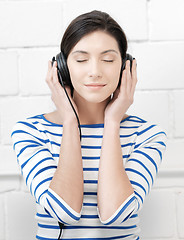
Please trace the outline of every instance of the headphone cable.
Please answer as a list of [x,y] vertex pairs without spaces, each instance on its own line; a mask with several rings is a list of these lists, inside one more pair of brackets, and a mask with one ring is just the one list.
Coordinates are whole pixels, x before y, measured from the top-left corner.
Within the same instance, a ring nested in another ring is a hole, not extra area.
[[[80,122],[77,114],[74,107],[73,106],[73,105],[70,99],[63,83],[60,71],[57,67],[58,71],[59,77],[61,81],[60,81],[63,88],[70,103],[76,116],[78,123],[79,130],[80,134],[80,142],[81,140],[81,131]],[[58,221],[59,227],[60,227],[60,231],[59,235],[58,240],[60,240],[61,235],[62,233],[62,229],[64,225],[64,224]]]
[[[60,81],[62,86],[63,87],[69,101],[72,107],[77,119],[78,123],[79,130],[80,134],[80,142],[81,140],[81,131],[80,122],[77,114],[74,107],[73,106],[73,105],[69,97],[64,85],[62,80]],[[60,79],[62,79],[61,74],[59,68],[58,71]]]

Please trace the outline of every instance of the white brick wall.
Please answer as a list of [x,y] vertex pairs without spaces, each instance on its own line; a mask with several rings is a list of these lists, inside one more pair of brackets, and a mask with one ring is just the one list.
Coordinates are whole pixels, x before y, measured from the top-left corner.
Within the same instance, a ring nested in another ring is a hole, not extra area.
[[[32,220],[34,220],[34,216],[36,212],[35,205],[32,198],[29,193],[19,192],[10,192],[6,194],[5,193],[6,209],[6,229],[7,239],[14,239],[18,240],[23,239],[31,239],[31,235],[33,240],[36,233],[36,222]],[[30,208],[30,210],[29,211],[26,209]],[[14,218],[11,217],[14,216]]]
[[30,240],[35,239],[36,223],[34,219],[35,209],[34,201],[22,179],[11,144],[10,134],[12,127],[17,120],[36,114],[52,111],[54,106],[50,98],[50,92],[45,82],[48,60],[58,53],[61,37],[66,27],[73,18],[82,13],[95,9],[106,11],[119,22],[125,31],[129,42],[129,51],[137,60],[138,83],[133,104],[128,111],[129,114],[134,114],[161,125],[169,137],[167,149],[156,182],[141,211],[141,239],[148,240],[175,240],[184,239],[184,158],[182,150],[184,146],[184,73],[183,69],[184,63],[183,57],[184,49],[184,0],[178,0],[67,0],[56,0],[52,1],[40,0],[35,1],[31,0],[0,0],[0,136],[0,240],[8,240],[12,239],[19,240],[23,239]]
[[[144,204],[144,212],[141,212],[140,216],[141,218],[141,223],[140,225],[142,229],[141,234],[141,236],[143,239],[151,237],[154,238],[170,238],[168,239],[175,237],[176,222],[175,217],[176,219],[175,198],[175,194],[172,190],[160,189],[158,190],[152,190],[149,197],[146,200]],[[155,209],[151,212],[150,209]],[[165,221],[166,219],[167,217],[167,221]]]

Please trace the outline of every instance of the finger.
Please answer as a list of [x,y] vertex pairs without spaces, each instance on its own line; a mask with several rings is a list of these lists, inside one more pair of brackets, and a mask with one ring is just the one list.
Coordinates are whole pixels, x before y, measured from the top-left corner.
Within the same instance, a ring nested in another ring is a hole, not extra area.
[[49,59],[48,64],[48,68],[50,71],[52,67],[52,63]]
[[127,83],[127,71],[125,68],[122,73],[121,83],[120,90],[120,91],[124,91],[126,89]]
[[53,63],[53,68],[54,66],[57,67],[57,62],[56,59]]
[[46,77],[46,81],[51,91],[52,95],[53,96],[63,93],[58,79],[57,72],[57,63],[55,60],[52,67],[52,63],[50,60],[48,63],[48,72]]
[[53,78],[54,69],[56,68],[56,66],[57,62],[55,60],[51,69],[51,72]]
[[52,66],[52,62],[50,60],[48,63],[48,71],[46,79],[47,84],[48,84],[50,89],[51,89],[52,92],[54,87],[54,86],[57,82],[59,83],[58,79],[57,78],[57,63],[55,60]]
[[137,76],[137,68],[136,59],[134,59],[132,65],[132,74],[133,80],[135,80]]
[[132,68],[132,83],[131,94],[135,94],[134,93],[136,87],[137,81],[137,66],[135,58],[133,61]]
[[56,64],[55,66],[54,64],[53,71],[53,83],[54,85],[59,83],[58,75],[57,70]]
[[59,81],[57,84],[51,83],[50,86],[52,94],[52,96],[56,97],[54,98],[60,97],[64,95],[64,90],[59,83]]
[[48,61],[48,69],[46,77],[46,79],[45,79],[47,83],[49,86],[50,88],[50,84],[52,80],[52,65],[51,61]]
[[132,77],[130,71],[130,60],[127,60],[126,62],[127,76],[127,92],[130,93],[132,84]]
[[50,72],[48,76],[48,80],[47,83],[48,83],[50,88],[51,88],[52,91],[55,84],[57,84],[57,81],[59,84],[57,73],[57,66],[56,68],[57,64],[55,60],[52,67],[52,62],[51,64],[50,62],[51,66]]
[[[58,70],[55,66],[53,69],[53,74],[52,87],[56,89],[61,93],[61,92],[64,93],[64,89],[59,81],[58,74]],[[70,93],[71,95],[70,88],[70,87],[65,85],[65,87],[66,91]]]
[[48,61],[48,64],[47,75],[49,75],[51,71],[52,67],[51,61]]

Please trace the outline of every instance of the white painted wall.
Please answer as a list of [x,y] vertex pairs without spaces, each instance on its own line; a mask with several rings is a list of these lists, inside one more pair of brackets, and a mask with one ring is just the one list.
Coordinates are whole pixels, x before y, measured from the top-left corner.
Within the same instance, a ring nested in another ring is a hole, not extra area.
[[36,223],[34,219],[35,209],[33,197],[29,194],[21,177],[13,150],[10,135],[12,127],[16,121],[28,116],[52,111],[54,107],[50,97],[50,92],[45,80],[48,60],[58,53],[61,37],[67,26],[72,19],[82,13],[96,9],[108,12],[113,18],[119,22],[127,35],[129,46],[129,51],[137,60],[138,83],[133,104],[127,113],[136,115],[161,125],[168,135],[168,146],[155,185],[146,200],[141,215],[141,224],[142,228],[141,239],[148,240],[159,240],[163,239],[172,240],[184,239],[184,156],[182,151],[184,147],[184,38],[184,0],[178,0],[68,0],[64,1],[26,0],[15,1],[0,0],[0,240],[31,240],[35,238],[36,230]]

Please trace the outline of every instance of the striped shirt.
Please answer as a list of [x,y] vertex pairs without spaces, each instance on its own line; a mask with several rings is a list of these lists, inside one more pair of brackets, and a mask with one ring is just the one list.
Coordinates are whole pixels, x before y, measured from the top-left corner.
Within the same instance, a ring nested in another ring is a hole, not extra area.
[[81,125],[81,147],[83,168],[84,186],[83,205],[80,214],[71,208],[57,193],[52,190],[49,186],[57,167],[59,156],[63,130],[63,125],[50,122],[44,117],[43,113],[17,122],[13,127],[11,137],[12,137],[13,145],[22,174],[30,193],[34,196],[36,205],[37,212],[35,217],[38,224],[36,239],[42,239],[57,240],[59,235],[59,228],[58,221],[64,224],[61,239],[81,239],[86,240],[103,239],[116,239],[135,240],[139,239],[139,234],[140,230],[139,223],[139,212],[143,205],[145,197],[149,194],[151,188],[155,180],[166,146],[167,136],[160,126],[151,123],[137,116],[130,115],[120,122],[120,140],[122,152],[122,159],[124,166],[126,172],[135,192],[125,200],[111,217],[104,222],[100,217],[97,204],[97,190],[99,165],[103,136],[104,124],[88,124]]

